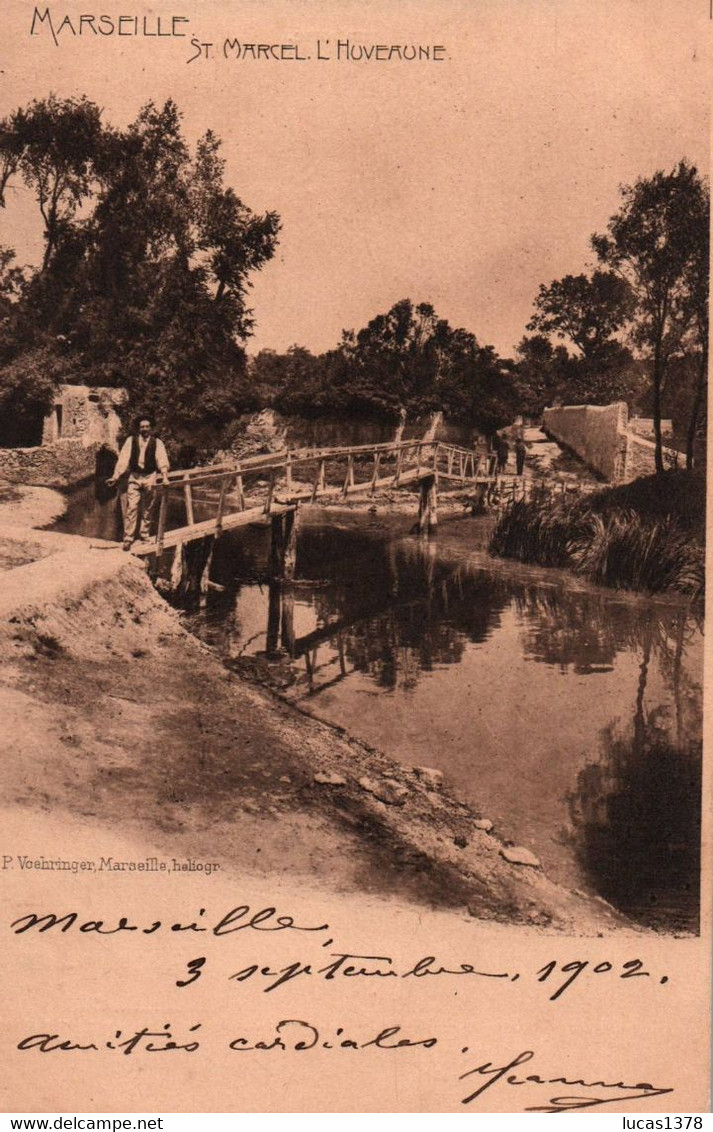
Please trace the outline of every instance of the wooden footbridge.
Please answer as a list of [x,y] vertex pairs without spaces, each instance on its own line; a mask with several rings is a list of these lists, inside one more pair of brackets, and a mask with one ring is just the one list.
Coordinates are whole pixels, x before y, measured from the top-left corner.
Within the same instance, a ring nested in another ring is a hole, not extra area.
[[[248,458],[237,462],[170,472],[167,483],[158,485],[158,524],[155,539],[134,543],[131,551],[139,556],[160,555],[166,547],[181,547],[193,541],[211,539],[246,525],[271,522],[271,571],[274,577],[289,579],[294,575],[297,530],[294,517],[300,505],[328,502],[415,487],[419,492],[418,530],[426,535],[437,523],[438,487],[443,483],[470,493],[474,500],[484,499],[497,480],[495,457],[435,441],[412,440],[385,444],[290,451]],[[211,515],[196,521],[196,513]]]

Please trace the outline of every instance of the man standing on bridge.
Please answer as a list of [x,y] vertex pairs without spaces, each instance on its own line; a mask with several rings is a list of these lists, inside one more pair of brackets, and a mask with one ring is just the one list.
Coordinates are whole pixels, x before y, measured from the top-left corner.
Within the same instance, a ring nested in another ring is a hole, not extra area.
[[130,550],[137,533],[138,525],[140,541],[148,541],[150,536],[150,525],[156,494],[155,489],[157,474],[161,474],[163,483],[168,483],[169,460],[163,442],[153,434],[154,420],[145,414],[136,421],[136,431],[124,443],[112,476],[105,482],[112,488],[122,476],[129,472],[126,494],[126,506],[124,514],[124,529],[123,550]]

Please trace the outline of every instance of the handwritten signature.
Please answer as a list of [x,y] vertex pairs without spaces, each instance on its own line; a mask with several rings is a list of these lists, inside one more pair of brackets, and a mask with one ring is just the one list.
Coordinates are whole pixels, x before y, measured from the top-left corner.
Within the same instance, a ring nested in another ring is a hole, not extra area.
[[582,1111],[611,1104],[651,1098],[675,1091],[670,1087],[659,1087],[646,1083],[629,1084],[622,1081],[608,1082],[601,1080],[588,1081],[578,1077],[559,1076],[544,1077],[537,1073],[532,1073],[522,1076],[512,1071],[534,1059],[536,1054],[531,1050],[524,1050],[503,1065],[494,1065],[490,1060],[459,1075],[459,1080],[482,1077],[486,1079],[474,1091],[461,1099],[462,1105],[469,1105],[481,1098],[485,1092],[499,1084],[517,1087],[530,1085],[550,1087],[554,1085],[585,1090],[606,1090],[615,1091],[613,1096],[570,1094],[552,1096],[543,1104],[526,1106],[523,1111],[549,1113],[572,1111]]

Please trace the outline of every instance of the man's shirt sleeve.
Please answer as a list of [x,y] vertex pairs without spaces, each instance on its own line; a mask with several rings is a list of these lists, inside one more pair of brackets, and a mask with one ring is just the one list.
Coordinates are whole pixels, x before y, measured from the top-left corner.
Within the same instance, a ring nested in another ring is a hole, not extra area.
[[166,474],[170,469],[170,465],[165,447],[163,443],[160,439],[157,438],[155,454],[157,468],[161,474]]
[[131,438],[127,438],[120,452],[118,460],[113,473],[113,478],[118,478],[125,474],[129,466],[131,451]]

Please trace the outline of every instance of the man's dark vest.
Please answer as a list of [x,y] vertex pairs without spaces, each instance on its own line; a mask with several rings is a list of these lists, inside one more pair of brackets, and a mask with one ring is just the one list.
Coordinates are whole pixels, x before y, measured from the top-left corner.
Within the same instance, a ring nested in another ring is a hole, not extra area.
[[130,464],[130,472],[137,474],[149,474],[157,472],[156,455],[156,438],[152,435],[148,441],[145,452],[143,470],[139,465],[139,438],[133,435],[132,442]]

